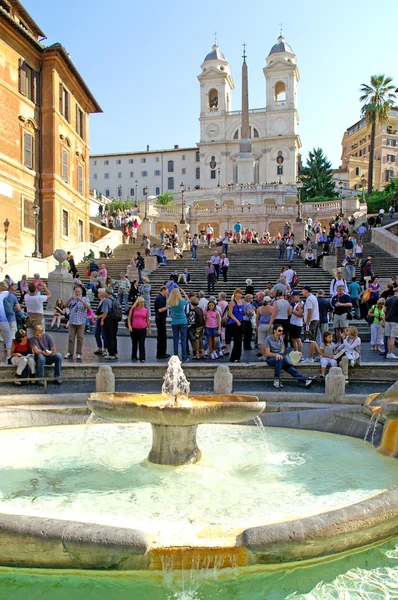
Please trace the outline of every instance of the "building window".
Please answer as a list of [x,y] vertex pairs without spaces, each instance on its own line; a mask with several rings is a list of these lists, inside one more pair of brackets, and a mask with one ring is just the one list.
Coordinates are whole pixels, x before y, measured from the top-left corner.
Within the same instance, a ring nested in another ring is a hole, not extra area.
[[387,139],[387,146],[394,147],[396,147],[397,143],[396,145],[396,139]]
[[104,160],[104,165],[109,165],[109,160]]
[[128,160],[129,164],[133,164],[134,162],[135,161],[131,158]]
[[234,134],[233,139],[237,139],[235,140],[239,139],[239,129],[237,129]]
[[157,162],[159,162],[159,157],[156,157],[155,160]]
[[96,180],[98,179],[98,175],[97,174],[93,174],[93,179]]
[[146,171],[141,171],[141,175],[142,177],[146,177],[148,174],[148,172]]
[[35,138],[32,134],[25,132],[23,134],[23,162],[24,166],[30,169],[34,170],[35,162],[34,142]]
[[156,187],[155,194],[155,195],[159,196],[157,195],[160,195],[160,187]]
[[161,173],[160,170],[155,170],[154,173],[155,176],[160,176]]
[[122,178],[122,173],[120,172],[118,172],[118,177],[119,179]]
[[387,154],[387,162],[390,163],[394,163],[395,161],[395,155],[391,154]]
[[133,187],[131,188],[130,189],[130,196],[134,197],[135,193],[135,191]]
[[121,198],[122,196],[122,187],[120,184],[118,187],[118,197]]
[[185,161],[185,155],[183,154],[181,158],[182,158],[183,161]]
[[77,187],[79,194],[83,195],[84,191],[83,180],[83,166],[79,164],[78,163],[77,170],[77,181],[78,185]]
[[130,173],[130,178],[133,178],[134,177],[134,173],[132,170]]
[[61,176],[64,182],[68,183],[69,160],[69,154],[67,150],[63,148],[62,151],[62,155]]
[[174,190],[174,179],[173,177],[169,177],[168,180],[168,190]]
[[141,163],[146,163],[146,158],[141,158]]
[[200,152],[198,151],[196,151],[195,160],[196,162],[200,162]]
[[121,159],[117,159],[116,162],[117,165],[120,165],[121,163]]
[[85,123],[85,115],[81,108],[76,104],[76,131],[79,136],[83,139],[84,139]]
[[110,176],[109,173],[104,173],[104,177],[105,179],[109,179]]
[[146,186],[142,189],[142,196],[144,197],[148,195],[148,190]]
[[391,181],[394,177],[394,171],[392,170],[386,170],[386,176],[385,181],[387,182]]
[[95,166],[97,166],[97,162],[95,159],[93,162],[94,167]]
[[361,169],[358,167],[356,167],[355,170],[355,174],[356,176],[360,176],[361,172]]
[[168,162],[168,172],[170,173],[174,172],[174,161],[170,160]]
[[63,209],[62,212],[62,235],[66,237],[70,236],[69,235],[69,215],[67,211]]
[[105,193],[106,198],[109,198],[110,196],[110,191],[111,190],[107,189],[106,188]]
[[182,168],[182,175],[185,175],[186,173],[186,168]]
[[21,59],[19,61],[19,89],[20,93],[33,102],[37,105],[39,104],[40,74],[29,66],[26,62]]
[[78,219],[78,243],[82,243],[84,240],[84,224],[82,220],[80,219]]
[[255,128],[253,128],[253,137],[255,138],[259,138],[259,133],[257,129]]
[[209,110],[212,111],[217,111],[218,109],[218,93],[217,89],[211,89],[209,92],[209,97],[208,95],[209,103]]
[[33,210],[34,203],[32,200],[25,198],[22,199],[23,206],[23,210],[22,215],[23,215],[23,219],[22,228],[31,230],[35,232],[35,218]]
[[70,95],[66,88],[65,88],[61,82],[59,85],[59,109],[60,113],[64,116],[69,123],[71,121],[70,106]]
[[210,171],[210,178],[212,179],[216,179],[216,169],[215,171],[214,169]]
[[196,178],[197,180],[200,179],[200,167],[197,167],[196,170]]
[[0,0],[0,6],[8,13],[12,12],[11,11],[11,8],[8,3],[4,0]]

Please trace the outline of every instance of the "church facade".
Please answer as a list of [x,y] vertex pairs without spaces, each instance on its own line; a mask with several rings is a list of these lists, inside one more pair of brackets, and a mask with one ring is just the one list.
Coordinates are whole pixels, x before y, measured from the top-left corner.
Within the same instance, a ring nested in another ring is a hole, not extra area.
[[[142,152],[90,155],[90,187],[105,196],[125,199],[143,199],[142,189],[148,188],[148,195],[158,195],[167,191],[178,193],[182,182],[187,190],[221,188],[238,184],[295,184],[300,146],[298,131],[297,90],[299,75],[296,57],[292,49],[281,35],[270,51],[263,72],[265,80],[264,92],[265,104],[263,108],[248,109],[248,121],[253,160],[253,167],[248,180],[242,181],[239,176],[236,158],[239,153],[242,130],[243,110],[232,111],[234,85],[231,66],[216,43],[204,59],[198,79],[200,86],[200,141],[197,146],[181,149],[176,146],[172,149],[156,151],[148,148]],[[242,91],[242,107],[246,100]],[[187,192],[186,200],[189,204],[190,198]],[[199,199],[195,193],[195,200]]]

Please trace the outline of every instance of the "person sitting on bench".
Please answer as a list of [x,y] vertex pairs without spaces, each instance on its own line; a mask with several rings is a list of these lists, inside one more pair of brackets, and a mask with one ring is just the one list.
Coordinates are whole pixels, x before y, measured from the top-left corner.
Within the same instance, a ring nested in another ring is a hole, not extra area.
[[39,380],[44,378],[44,369],[45,365],[55,364],[54,371],[55,384],[62,384],[60,380],[62,364],[62,353],[57,352],[55,344],[52,336],[44,332],[43,327],[37,324],[34,329],[34,336],[30,339],[31,347],[36,359],[36,376],[38,380],[38,385],[44,385],[44,382]]

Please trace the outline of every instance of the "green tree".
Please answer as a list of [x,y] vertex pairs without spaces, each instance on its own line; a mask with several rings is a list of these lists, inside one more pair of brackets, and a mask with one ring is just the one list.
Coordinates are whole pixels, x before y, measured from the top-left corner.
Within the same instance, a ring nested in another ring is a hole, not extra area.
[[162,194],[160,194],[157,198],[157,203],[161,204],[162,205],[168,205],[172,203],[174,199],[172,194],[170,192],[166,192]]
[[361,111],[367,122],[371,127],[371,132],[370,149],[368,171],[368,193],[371,194],[373,190],[373,171],[375,143],[376,126],[388,123],[391,108],[395,102],[395,94],[392,93],[395,87],[392,83],[392,78],[382,75],[372,75],[370,78],[370,85],[366,84],[362,84],[360,90],[361,93],[360,100],[363,104]]
[[377,213],[381,207],[387,211],[392,204],[398,210],[398,178],[394,178],[387,184],[383,190],[377,190],[367,196],[366,200],[367,202],[368,210],[368,214]]
[[299,178],[303,185],[301,193],[303,201],[319,197],[326,197],[331,199],[337,197],[332,179],[332,169],[330,161],[328,161],[321,148],[314,148],[309,154],[306,162],[306,166],[302,168],[299,174]]

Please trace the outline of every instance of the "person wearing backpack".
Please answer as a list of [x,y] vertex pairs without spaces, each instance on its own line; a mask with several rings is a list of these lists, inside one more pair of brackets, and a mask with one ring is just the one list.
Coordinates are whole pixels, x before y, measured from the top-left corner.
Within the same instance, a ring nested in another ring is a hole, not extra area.
[[137,268],[138,276],[138,280],[139,284],[143,284],[142,272],[145,268],[145,261],[140,252],[137,252],[137,256],[134,262],[135,267]]
[[105,297],[101,305],[102,312],[100,320],[100,325],[103,329],[104,339],[104,346],[108,353],[109,354],[103,358],[110,360],[117,360],[117,338],[118,324],[122,316],[117,313],[119,308],[121,314],[121,307],[118,301],[113,298],[113,292],[111,288],[105,288]]

